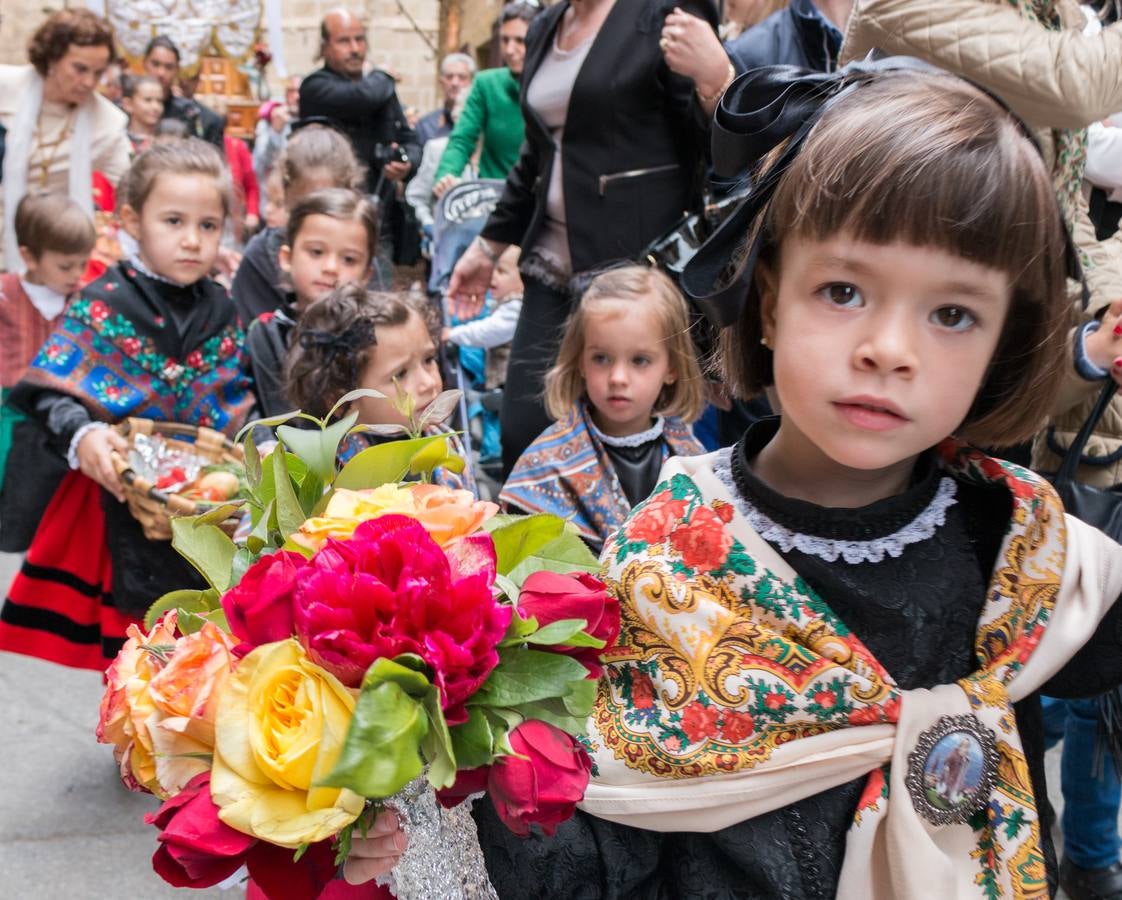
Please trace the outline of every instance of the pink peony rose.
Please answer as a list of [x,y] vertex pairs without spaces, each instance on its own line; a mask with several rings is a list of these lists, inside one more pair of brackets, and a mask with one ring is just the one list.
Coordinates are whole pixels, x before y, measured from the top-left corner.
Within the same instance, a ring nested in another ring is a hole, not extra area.
[[463,703],[477,690],[498,662],[496,645],[505,634],[513,609],[494,600],[491,589],[494,577],[493,550],[490,563],[472,574],[453,573],[448,558],[419,521],[400,515],[384,515],[361,524],[348,541],[328,540],[301,577],[294,596],[296,634],[311,659],[335,675],[346,685],[355,688],[374,659],[408,653],[418,654],[432,668],[448,724],[463,722],[468,717]]

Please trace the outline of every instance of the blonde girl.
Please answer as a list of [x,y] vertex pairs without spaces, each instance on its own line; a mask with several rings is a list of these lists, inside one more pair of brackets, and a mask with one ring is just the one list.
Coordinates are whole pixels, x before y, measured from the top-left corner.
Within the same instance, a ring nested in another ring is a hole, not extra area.
[[597,549],[621,523],[632,507],[649,494],[666,459],[676,455],[689,456],[704,452],[689,427],[703,409],[703,383],[690,334],[688,305],[668,277],[656,269],[631,264],[604,272],[592,280],[567,324],[555,364],[546,377],[546,409],[556,421],[535,440],[516,463],[499,498],[510,507],[528,512],[551,512],[568,518]]

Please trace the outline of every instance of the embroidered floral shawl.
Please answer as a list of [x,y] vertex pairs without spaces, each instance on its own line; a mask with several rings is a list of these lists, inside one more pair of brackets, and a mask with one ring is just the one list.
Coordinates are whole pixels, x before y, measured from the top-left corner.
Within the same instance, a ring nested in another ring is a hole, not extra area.
[[[595,766],[583,809],[606,819],[653,830],[712,832],[867,774],[867,785],[848,839],[838,896],[846,899],[1046,897],[1047,888],[1032,786],[1011,705],[1040,687],[1085,642],[1122,588],[1122,547],[1064,513],[1052,486],[1025,470],[948,441],[941,449],[942,464],[956,479],[1005,486],[1013,497],[1013,512],[978,627],[976,649],[983,666],[967,679],[928,690],[901,691],[860,640],[743,519],[711,467],[713,456],[670,459],[656,492],[635,510],[602,553],[609,583],[622,601],[622,628],[617,648],[609,652],[588,739]],[[978,780],[982,772],[964,768],[930,740],[944,724],[970,720],[992,737],[988,790],[980,789],[962,825],[933,822],[930,801],[946,788],[953,804],[962,794],[965,776]],[[943,767],[932,775],[931,763],[939,752]]]
[[76,397],[99,419],[113,423],[132,416],[204,426],[233,433],[242,423],[253,401],[242,349],[243,337],[232,303],[221,286],[205,279],[195,285],[195,299],[183,334],[178,333],[166,300],[160,296],[160,285],[124,263],[109,267],[103,276],[86,287],[71,304],[14,391],[18,396],[43,387]]
[[[616,477],[608,454],[592,427],[586,406],[580,404],[535,439],[516,463],[499,497],[500,501],[530,513],[550,513],[569,519],[585,538],[600,544],[620,526],[632,508]],[[672,456],[694,456],[705,452],[688,425],[674,417],[667,417],[664,422],[664,461]]]

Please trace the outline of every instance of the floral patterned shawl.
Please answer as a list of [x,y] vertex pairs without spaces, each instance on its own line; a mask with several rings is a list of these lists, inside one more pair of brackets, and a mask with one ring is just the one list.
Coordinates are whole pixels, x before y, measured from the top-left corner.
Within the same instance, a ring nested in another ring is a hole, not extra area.
[[589,735],[594,777],[581,807],[602,818],[652,830],[712,832],[867,774],[868,783],[848,838],[839,898],[942,897],[1046,897],[1047,889],[1035,801],[1012,707],[1053,675],[1088,638],[1122,588],[1122,548],[1091,527],[1066,516],[1051,485],[1027,471],[949,441],[940,448],[943,466],[958,480],[1006,486],[1013,498],[1013,512],[977,630],[978,671],[962,681],[925,690],[902,691],[856,636],[738,513],[731,496],[712,470],[714,456],[670,459],[654,495],[636,508],[602,553],[609,583],[622,601],[622,629],[617,647],[609,652]]

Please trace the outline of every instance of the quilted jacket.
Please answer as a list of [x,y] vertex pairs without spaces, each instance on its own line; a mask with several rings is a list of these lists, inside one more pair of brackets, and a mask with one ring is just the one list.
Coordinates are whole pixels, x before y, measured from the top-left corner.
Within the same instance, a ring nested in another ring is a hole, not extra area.
[[[871,50],[917,57],[970,79],[997,93],[1037,132],[1049,167],[1053,163],[1054,147],[1050,129],[1083,128],[1122,109],[1122,22],[1106,28],[1094,36],[1083,35],[1085,20],[1075,0],[1057,0],[1055,6],[1065,28],[1054,31],[1024,18],[1008,0],[856,0],[846,28],[840,63],[862,58]],[[1079,318],[1097,313],[1122,294],[1122,231],[1099,243],[1086,211],[1086,190],[1074,227],[1075,241],[1090,262],[1085,271],[1092,301],[1086,313],[1074,305]],[[1057,404],[1052,440],[1043,432],[1034,444],[1033,465],[1044,471],[1055,470],[1059,459],[1049,446],[1065,448],[1094,403],[1101,384],[1081,380],[1072,369]],[[1115,400],[1086,449],[1103,464],[1081,466],[1080,478],[1103,487],[1122,482],[1122,399]]]

